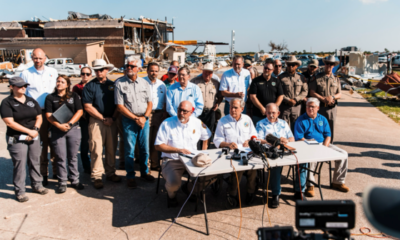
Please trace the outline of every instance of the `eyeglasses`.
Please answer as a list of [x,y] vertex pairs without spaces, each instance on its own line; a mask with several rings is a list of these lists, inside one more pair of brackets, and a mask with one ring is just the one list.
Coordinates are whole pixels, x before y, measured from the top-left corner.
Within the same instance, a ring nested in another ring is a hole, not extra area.
[[102,72],[107,68],[103,68],[101,69],[97,69],[94,71],[98,72]]
[[90,73],[81,73],[81,76],[86,76],[84,75],[89,76],[92,74]]
[[187,114],[188,113],[192,111],[188,111],[181,108],[178,108],[178,112],[183,112],[183,114]]
[[281,65],[275,65],[276,68],[281,68],[283,66]]
[[264,67],[264,70],[273,71],[273,69],[268,68]]
[[137,67],[138,66],[132,65],[127,64],[126,67],[127,68],[132,68],[133,69]]

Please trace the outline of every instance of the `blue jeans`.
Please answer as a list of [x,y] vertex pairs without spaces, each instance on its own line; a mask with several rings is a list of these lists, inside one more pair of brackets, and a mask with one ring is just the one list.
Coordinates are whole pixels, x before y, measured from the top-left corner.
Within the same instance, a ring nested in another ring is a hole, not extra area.
[[[225,116],[230,114],[230,105],[229,101],[225,101],[224,112],[224,114]],[[245,114],[246,114],[246,104],[242,113]]]
[[135,123],[136,122],[126,117],[122,117],[122,121],[124,136],[124,146],[125,166],[127,174],[127,179],[135,179],[134,160],[133,162],[135,149],[136,141],[139,140],[139,160],[140,170],[141,176],[146,176],[149,172],[148,166],[149,152],[149,121],[147,120],[145,124],[143,129]]
[[257,126],[257,123],[265,118],[266,118],[266,116],[262,117],[257,116],[253,115],[252,118],[252,119],[254,126]]
[[[281,193],[281,173],[282,167],[275,167],[270,170],[271,178],[270,176],[271,183],[271,187],[272,195],[280,195]],[[299,164],[300,168],[300,180],[302,188],[302,192],[304,192],[305,191],[307,175],[307,171],[306,169],[302,169],[302,167],[305,168],[307,167],[307,163],[303,164]],[[297,173],[297,167],[295,167],[295,180],[294,184],[295,188],[295,192],[299,192],[299,187]]]

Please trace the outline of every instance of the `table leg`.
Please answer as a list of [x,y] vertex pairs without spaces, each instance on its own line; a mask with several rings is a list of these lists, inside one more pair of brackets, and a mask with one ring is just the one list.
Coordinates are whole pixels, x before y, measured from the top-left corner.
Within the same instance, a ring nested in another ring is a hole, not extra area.
[[204,212],[205,218],[206,230],[206,234],[209,235],[208,219],[207,216],[206,200],[205,195],[205,190],[203,190],[202,193],[203,202]]

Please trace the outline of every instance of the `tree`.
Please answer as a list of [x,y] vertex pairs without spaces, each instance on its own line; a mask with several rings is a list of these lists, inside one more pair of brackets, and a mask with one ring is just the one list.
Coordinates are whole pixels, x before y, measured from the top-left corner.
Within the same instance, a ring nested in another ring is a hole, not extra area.
[[277,44],[273,42],[271,40],[269,44],[268,45],[270,48],[271,46],[271,51],[277,50],[278,51],[282,51],[287,50],[288,52],[288,46],[286,42],[284,41],[281,42],[283,43]]
[[383,50],[387,53],[391,51],[390,50],[386,48]]
[[265,53],[264,50],[260,50],[260,53]]

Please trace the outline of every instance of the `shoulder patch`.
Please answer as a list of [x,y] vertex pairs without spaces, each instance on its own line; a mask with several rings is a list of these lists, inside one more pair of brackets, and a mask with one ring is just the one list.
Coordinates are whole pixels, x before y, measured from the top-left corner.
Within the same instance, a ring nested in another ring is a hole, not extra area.
[[207,127],[203,122],[201,123],[203,128],[206,129]]

